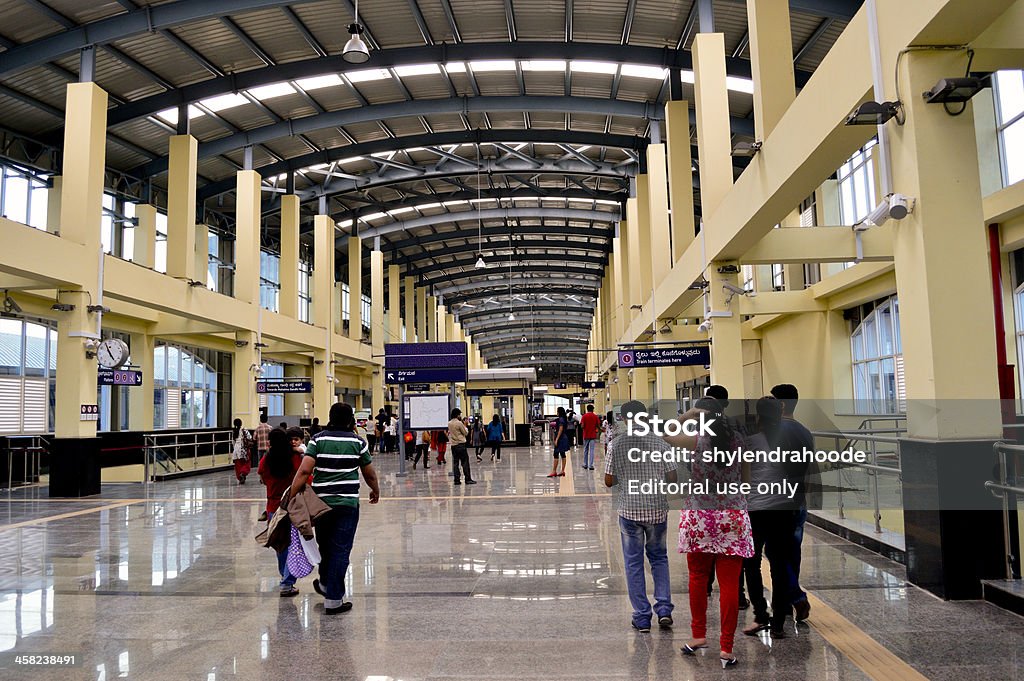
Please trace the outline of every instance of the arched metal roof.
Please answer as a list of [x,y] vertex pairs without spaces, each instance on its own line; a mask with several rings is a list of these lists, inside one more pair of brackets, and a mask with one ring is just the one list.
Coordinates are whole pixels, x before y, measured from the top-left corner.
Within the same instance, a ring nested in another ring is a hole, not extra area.
[[[725,33],[731,125],[738,140],[753,135],[746,11],[742,0],[606,0],[598,5],[563,0],[539,3],[517,0],[362,0],[359,11],[372,56],[366,65],[347,65],[340,56],[354,8],[349,0],[129,0],[89,3],[60,0],[10,0],[0,37],[0,116],[18,144],[7,144],[0,154],[45,173],[58,170],[65,85],[79,78],[80,50],[95,56],[94,80],[110,94],[107,170],[120,191],[146,200],[163,194],[168,136],[187,128],[199,140],[199,199],[207,211],[230,229],[235,171],[250,163],[264,178],[264,243],[275,242],[280,194],[293,190],[303,199],[303,219],[326,208],[344,234],[360,233],[368,249],[378,243],[387,260],[442,297],[484,348],[493,365],[524,360],[520,354],[500,355],[501,346],[528,320],[545,323],[545,340],[587,336],[596,293],[633,175],[644,171],[645,151],[670,96],[692,101],[690,44],[698,29]],[[790,0],[796,86],[802,86],[860,5],[862,0]],[[542,375],[582,370],[582,358],[557,356],[557,342],[536,348]],[[518,321],[506,323],[500,310],[509,304],[509,283]],[[490,267],[473,267],[480,252]]]

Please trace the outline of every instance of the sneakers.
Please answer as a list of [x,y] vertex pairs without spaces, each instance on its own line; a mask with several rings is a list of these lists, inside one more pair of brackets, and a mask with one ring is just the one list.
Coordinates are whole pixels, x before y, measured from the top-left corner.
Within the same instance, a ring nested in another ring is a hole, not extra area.
[[665,629],[671,629],[674,623],[673,619],[670,615],[667,615],[659,617],[658,622],[660,628]]
[[335,615],[347,612],[351,610],[353,606],[352,602],[344,602],[341,606],[334,608],[325,608],[325,613],[328,615]]
[[287,597],[292,597],[298,595],[299,591],[296,587],[292,586],[284,586],[280,588],[280,597],[284,598]]
[[651,628],[649,623],[638,623],[634,621],[631,623],[632,627],[640,633],[650,633]]

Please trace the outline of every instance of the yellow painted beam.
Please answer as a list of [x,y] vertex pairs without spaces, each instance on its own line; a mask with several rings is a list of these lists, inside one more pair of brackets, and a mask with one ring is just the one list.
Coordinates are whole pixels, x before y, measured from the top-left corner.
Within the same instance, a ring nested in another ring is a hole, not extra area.
[[[376,249],[371,252],[370,270],[371,274],[371,343],[373,355],[378,357],[377,362],[383,362],[379,357],[384,354],[384,345],[388,334],[385,326],[384,311],[385,305],[384,282],[384,262],[383,253]],[[371,380],[371,404],[380,405],[384,403],[383,384],[381,378],[381,363],[373,369]],[[398,316],[397,306],[394,310],[394,317]],[[398,278],[396,272],[395,281]]]
[[816,300],[810,292],[806,289],[799,291],[788,291],[765,293],[759,294],[755,297],[739,296],[732,302],[735,308],[737,298],[739,301],[739,313],[744,316],[755,315],[796,314],[802,313],[827,311],[828,307],[824,301]]
[[348,249],[349,299],[350,316],[349,325],[349,338],[361,343],[362,335],[362,238],[351,235],[348,239]]
[[[856,233],[849,227],[774,228],[739,260],[744,264],[787,264],[845,262],[853,261],[856,257]],[[891,261],[893,257],[892,248],[893,227],[888,224],[861,233],[864,261]]]
[[721,204],[733,185],[733,175],[731,153],[731,136],[728,93],[726,77],[724,33],[699,33],[693,42],[692,47],[695,81],[694,85],[701,185],[700,189],[702,212],[706,219]]
[[333,341],[335,337],[333,316],[335,309],[333,302],[333,294],[335,277],[334,256],[335,252],[334,239],[335,224],[331,217],[326,215],[315,215],[314,220],[314,268],[315,286],[313,299],[314,319],[324,340],[314,350],[313,389],[313,411],[325,424],[330,407],[334,402],[334,370]]

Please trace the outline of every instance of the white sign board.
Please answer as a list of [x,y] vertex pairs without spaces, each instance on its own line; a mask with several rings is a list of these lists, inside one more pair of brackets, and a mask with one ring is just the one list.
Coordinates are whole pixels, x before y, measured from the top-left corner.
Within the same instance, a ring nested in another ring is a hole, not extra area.
[[409,407],[409,418],[410,428],[414,430],[446,428],[450,418],[450,395],[408,395]]

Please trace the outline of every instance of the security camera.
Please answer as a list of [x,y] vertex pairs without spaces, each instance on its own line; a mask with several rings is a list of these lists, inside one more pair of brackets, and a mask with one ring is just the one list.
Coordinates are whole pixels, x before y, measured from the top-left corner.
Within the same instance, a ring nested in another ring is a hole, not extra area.
[[698,331],[705,333],[709,332],[711,329],[711,320],[704,320],[698,327]]
[[853,226],[854,231],[865,231],[871,227],[880,226],[890,219],[901,220],[913,211],[915,200],[899,193],[892,193],[883,198],[881,202],[864,218]]
[[730,282],[723,282],[723,288],[727,291],[736,294],[741,295],[745,295],[749,293],[748,290]]
[[3,311],[7,313],[20,314],[24,311],[23,310],[18,303],[5,292],[5,296],[3,300]]

